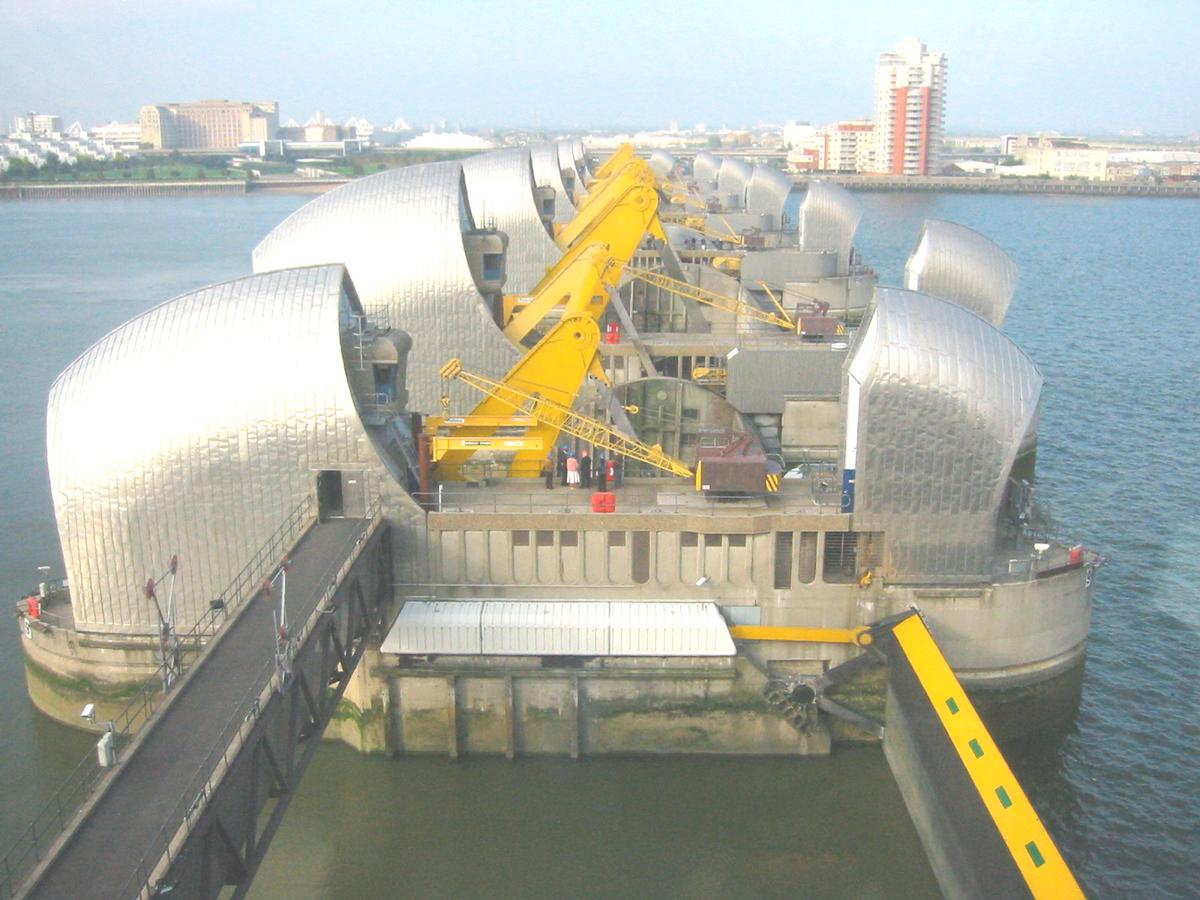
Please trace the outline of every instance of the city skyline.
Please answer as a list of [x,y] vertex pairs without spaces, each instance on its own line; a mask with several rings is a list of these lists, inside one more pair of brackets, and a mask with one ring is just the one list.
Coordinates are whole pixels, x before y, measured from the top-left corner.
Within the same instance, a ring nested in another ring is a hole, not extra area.
[[875,67],[879,54],[912,36],[947,54],[951,85],[946,112],[947,133],[1055,130],[1064,133],[1112,134],[1137,128],[1148,134],[1196,134],[1200,121],[1176,85],[1195,82],[1200,66],[1190,49],[1200,29],[1171,2],[1143,2],[1136,11],[1109,3],[1010,4],[1003,13],[979,3],[908,5],[863,2],[836,14],[807,2],[787,8],[750,2],[737,7],[699,2],[681,13],[616,2],[601,12],[580,3],[528,3],[502,12],[468,2],[399,10],[368,0],[349,13],[322,8],[306,10],[269,2],[247,10],[224,0],[98,2],[9,0],[0,8],[0,23],[10,38],[0,66],[0,122],[34,109],[93,125],[111,120],[132,121],[143,104],[211,98],[278,98],[284,119],[324,108],[337,120],[358,114],[381,124],[402,115],[415,124],[445,119],[472,127],[616,128],[663,127],[669,119],[717,127],[872,117]]

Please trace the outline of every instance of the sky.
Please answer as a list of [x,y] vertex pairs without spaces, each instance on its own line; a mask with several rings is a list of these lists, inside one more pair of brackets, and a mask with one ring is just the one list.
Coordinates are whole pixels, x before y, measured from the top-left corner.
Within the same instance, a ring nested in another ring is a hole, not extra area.
[[356,0],[352,3],[307,3],[302,0],[0,0],[0,125],[26,110],[54,113],[89,126],[112,120],[134,121],[141,104],[210,98],[279,100],[282,119],[305,119],[319,108],[340,121],[357,114],[381,125],[401,115],[415,126],[442,121],[467,127],[659,128],[676,119],[681,125],[746,126],[795,120],[816,123],[871,116],[874,66],[879,53],[912,36],[948,56],[947,132],[954,134],[1044,130],[1105,135],[1138,128],[1149,134],[1200,134],[1200,2],[1196,0],[1090,0],[1005,0],[911,3],[900,0],[842,0],[814,2],[610,0],[503,3],[462,0]]

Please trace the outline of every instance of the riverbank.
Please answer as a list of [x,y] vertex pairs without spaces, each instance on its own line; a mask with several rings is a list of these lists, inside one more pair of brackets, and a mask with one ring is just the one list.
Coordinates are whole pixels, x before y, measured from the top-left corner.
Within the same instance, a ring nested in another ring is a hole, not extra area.
[[[1118,182],[1064,181],[1050,179],[949,177],[891,177],[848,175],[822,175],[819,179],[797,175],[793,180],[797,187],[805,187],[809,181],[820,180],[838,184],[857,192],[883,192],[1033,194],[1200,198],[1200,182],[1169,184]],[[175,197],[276,192],[320,194],[349,182],[352,178],[322,178],[268,177],[258,179],[146,181],[140,182],[96,182],[0,185],[0,201],[140,197]]]
[[259,179],[146,181],[140,182],[97,182],[0,185],[0,201],[174,197],[226,195],[243,195],[248,193],[277,192],[318,194],[346,183],[351,179],[341,178],[307,179],[301,178],[264,178]]
[[1018,194],[1056,194],[1113,196],[1200,197],[1200,182],[1164,184],[1136,182],[1076,181],[1028,178],[989,178],[942,176],[874,176],[829,174],[815,178],[808,176],[796,176],[793,180],[797,187],[803,187],[810,181],[819,180],[838,184],[852,191],[867,192],[920,192]]

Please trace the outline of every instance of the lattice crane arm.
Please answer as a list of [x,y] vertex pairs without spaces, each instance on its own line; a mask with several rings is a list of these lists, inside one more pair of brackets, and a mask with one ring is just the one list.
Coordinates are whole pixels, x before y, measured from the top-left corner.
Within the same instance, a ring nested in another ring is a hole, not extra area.
[[[712,228],[704,216],[691,213],[673,213],[660,211],[659,217],[662,222],[680,225],[714,239],[740,246],[744,245],[745,239],[742,235],[734,233],[731,228],[725,232]],[[730,227],[727,221],[725,226]]]
[[693,285],[687,282],[672,278],[661,273],[634,267],[627,267],[625,271],[632,277],[671,293],[700,303],[758,321],[774,325],[782,329],[795,333],[798,325],[780,308],[779,314],[770,312],[736,298]]
[[464,370],[460,360],[452,359],[443,366],[439,373],[444,380],[457,379],[519,412],[600,448],[642,462],[678,476],[692,478],[695,474],[688,466],[664,453],[659,445],[649,445],[626,436],[600,421],[577,413],[566,406],[544,397],[515,388],[482,375]]

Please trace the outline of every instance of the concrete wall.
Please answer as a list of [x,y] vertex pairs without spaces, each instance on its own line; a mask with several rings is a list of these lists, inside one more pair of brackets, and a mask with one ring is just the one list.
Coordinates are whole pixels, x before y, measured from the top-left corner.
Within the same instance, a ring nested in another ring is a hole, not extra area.
[[837,460],[843,441],[842,409],[839,400],[785,400],[782,417],[782,435],[781,440],[784,453],[790,458],[804,457]]
[[394,753],[485,754],[525,755],[546,754],[573,756],[615,753],[672,753],[826,755],[830,739],[822,727],[804,734],[791,726],[762,700],[763,676],[745,660],[713,659],[679,660],[594,660],[579,669],[541,668],[538,659],[473,657],[468,660],[447,658],[425,663],[384,656],[375,671],[376,680],[385,680],[390,701],[388,746],[376,748]]
[[1013,581],[972,589],[889,586],[890,606],[899,610],[913,603],[921,610],[942,651],[962,683],[969,688],[1003,687],[1007,689],[1057,674],[1077,664],[1084,656],[1090,622],[1091,603],[1086,566],[1039,579]]
[[[158,669],[154,646],[150,641],[96,637],[79,633],[68,627],[57,627],[44,621],[31,626],[29,635],[22,634],[27,686],[31,700],[40,711],[63,724],[95,731],[102,731],[105,722],[119,714],[131,698]],[[80,718],[80,711],[87,702],[96,704],[95,723],[90,725]]]
[[781,248],[747,253],[742,260],[742,283],[757,286],[760,281],[764,281],[774,290],[782,290],[787,282],[813,281],[837,275],[837,253],[824,251],[808,251]]

